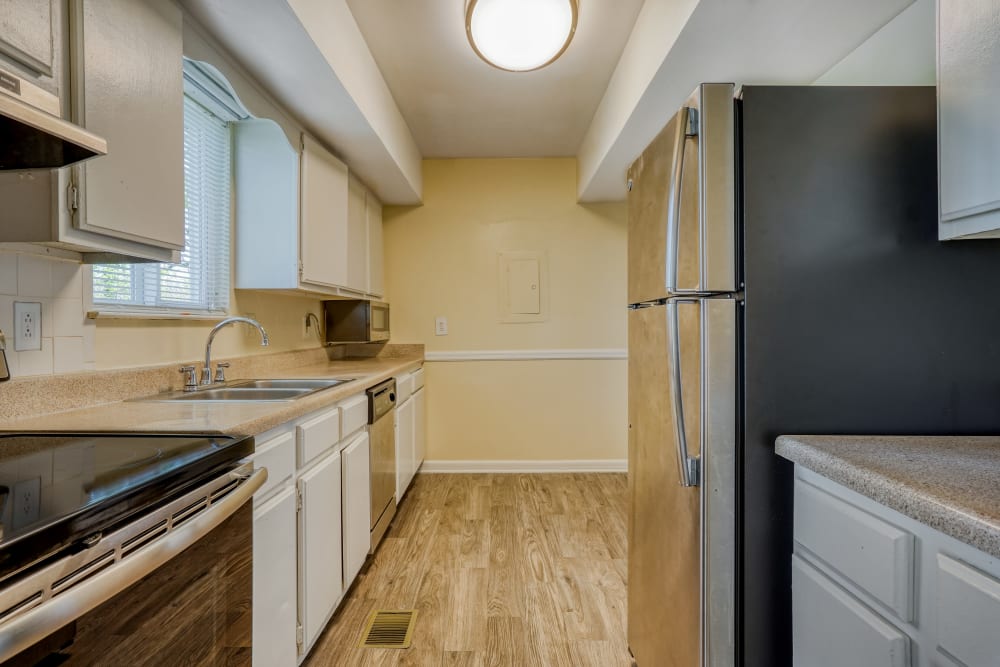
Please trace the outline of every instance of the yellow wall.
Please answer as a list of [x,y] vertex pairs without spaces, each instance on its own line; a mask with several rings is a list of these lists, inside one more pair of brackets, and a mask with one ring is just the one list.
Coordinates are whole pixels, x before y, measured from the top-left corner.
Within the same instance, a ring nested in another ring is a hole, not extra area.
[[[579,205],[576,201],[576,163],[575,159],[429,160],[424,162],[424,205],[417,207],[385,207],[386,289],[393,308],[392,339],[394,343],[424,343],[428,353],[479,350],[623,350],[626,346],[626,217],[624,204]],[[624,459],[626,447],[626,364],[624,360],[584,360],[428,362],[428,460],[523,460]],[[543,251],[548,275],[541,287],[547,293],[548,315],[544,323],[501,323],[497,255],[501,251]],[[448,317],[449,336],[434,336],[434,319],[438,316]]]

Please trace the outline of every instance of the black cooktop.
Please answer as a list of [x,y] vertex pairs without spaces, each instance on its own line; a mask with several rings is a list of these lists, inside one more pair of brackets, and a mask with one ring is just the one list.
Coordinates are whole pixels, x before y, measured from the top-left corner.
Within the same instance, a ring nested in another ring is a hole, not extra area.
[[0,581],[63,550],[72,549],[84,538],[122,523],[238,465],[239,460],[253,452],[253,438],[210,435],[95,433],[51,434],[0,433]]

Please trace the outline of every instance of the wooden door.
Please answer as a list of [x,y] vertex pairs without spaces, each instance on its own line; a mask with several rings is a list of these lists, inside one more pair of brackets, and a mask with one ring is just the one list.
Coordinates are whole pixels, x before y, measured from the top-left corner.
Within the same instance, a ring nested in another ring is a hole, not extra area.
[[299,616],[304,635],[300,652],[306,652],[318,637],[343,594],[341,504],[342,500],[340,452],[334,452],[309,469],[299,480],[301,503],[299,522]]
[[253,667],[272,667],[276,665],[295,665],[297,652],[296,641],[297,607],[296,600],[296,491],[291,485],[253,511]]
[[370,527],[370,441],[367,432],[363,432],[349,445],[342,451],[343,521],[343,554],[344,588],[348,588],[359,573],[367,557],[371,542]]

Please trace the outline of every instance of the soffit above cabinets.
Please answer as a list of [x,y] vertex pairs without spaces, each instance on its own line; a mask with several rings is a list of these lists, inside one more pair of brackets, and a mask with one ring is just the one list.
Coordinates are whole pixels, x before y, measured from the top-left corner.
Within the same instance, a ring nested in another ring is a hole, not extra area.
[[310,133],[337,151],[339,157],[387,204],[417,204],[422,196],[420,152],[344,0],[181,0],[186,11],[266,90],[278,100]]
[[577,31],[567,51],[551,65],[533,72],[507,72],[489,66],[474,53],[465,34],[465,0],[346,0],[359,27],[424,157],[530,157],[575,156],[636,21],[643,0],[581,0]]

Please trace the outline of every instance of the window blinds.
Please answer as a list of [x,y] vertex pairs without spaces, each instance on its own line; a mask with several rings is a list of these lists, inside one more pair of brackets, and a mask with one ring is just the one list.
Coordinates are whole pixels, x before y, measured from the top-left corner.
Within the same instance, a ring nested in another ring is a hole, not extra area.
[[185,246],[179,264],[135,264],[97,265],[93,267],[93,303],[123,309],[152,309],[178,311],[219,312],[228,309],[230,270],[231,135],[229,125],[190,97],[184,96]]

